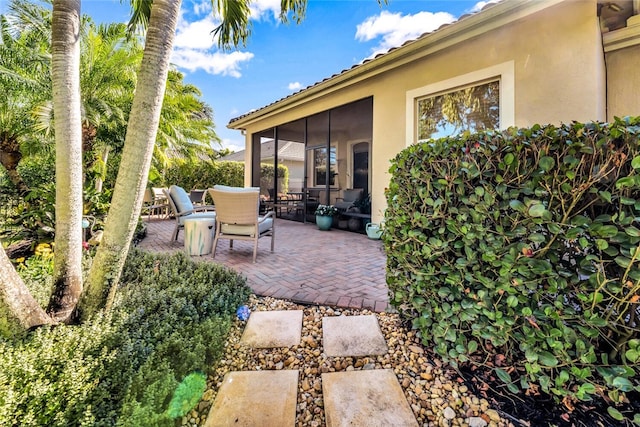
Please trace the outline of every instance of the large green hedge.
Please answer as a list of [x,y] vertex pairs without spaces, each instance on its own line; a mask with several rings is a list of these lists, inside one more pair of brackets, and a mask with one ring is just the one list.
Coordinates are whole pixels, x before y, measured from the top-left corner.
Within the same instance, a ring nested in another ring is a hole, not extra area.
[[[625,391],[640,390],[637,365],[640,360],[639,300],[640,296],[640,152],[639,148],[640,118],[625,118],[610,124],[595,123],[537,126],[434,140],[407,148],[394,159],[390,170],[393,175],[387,193],[386,229],[384,241],[388,257],[387,274],[392,303],[420,331],[423,341],[452,363],[473,362],[499,354],[507,359],[495,372],[515,392],[536,385],[553,395],[587,399],[603,386],[614,403],[623,402]],[[617,417],[621,416],[614,407],[609,409]]]

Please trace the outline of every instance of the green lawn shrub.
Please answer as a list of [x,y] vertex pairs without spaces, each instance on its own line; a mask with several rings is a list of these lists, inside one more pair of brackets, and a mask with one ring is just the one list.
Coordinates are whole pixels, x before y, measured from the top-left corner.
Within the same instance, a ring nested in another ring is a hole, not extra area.
[[[217,184],[240,187],[244,187],[244,162],[230,161],[221,161],[220,160],[205,162],[189,162],[177,164],[166,170],[163,181],[155,184],[167,186],[174,184],[184,188],[188,191],[194,188],[206,189],[212,187]],[[260,186],[263,194],[268,194],[267,189],[272,188],[273,184],[274,168],[272,164],[261,163],[261,181]],[[279,192],[287,192],[288,179],[289,173],[288,168],[283,165],[278,165]]]
[[165,171],[162,182],[156,184],[163,186],[178,185],[184,188],[188,191],[195,188],[204,189],[210,188],[217,184],[244,187],[244,162],[219,161],[215,161],[208,161],[176,163]]
[[[607,394],[613,403],[625,402],[625,392],[640,391],[638,363],[640,359],[639,305],[640,293],[640,152],[639,148],[640,118],[624,118],[611,123],[576,123],[470,134],[430,141],[408,147],[393,160],[387,197],[384,242],[388,258],[387,277],[393,305],[414,323],[424,342],[452,364],[505,358],[503,364],[495,367],[495,373],[514,392],[534,386],[555,396],[589,400],[594,394]],[[619,420],[622,416],[613,405],[609,411]]]
[[[135,250],[129,254],[113,309],[108,315],[101,315],[82,325],[37,329],[21,340],[0,341],[0,417],[0,426],[173,426],[186,410],[174,402],[197,402],[202,392],[201,381],[193,381],[194,376],[205,375],[223,352],[223,348],[236,308],[246,302],[250,292],[245,279],[234,272],[216,264],[194,262],[181,253],[170,255],[151,254]],[[33,282],[42,276],[40,271],[29,276]]]

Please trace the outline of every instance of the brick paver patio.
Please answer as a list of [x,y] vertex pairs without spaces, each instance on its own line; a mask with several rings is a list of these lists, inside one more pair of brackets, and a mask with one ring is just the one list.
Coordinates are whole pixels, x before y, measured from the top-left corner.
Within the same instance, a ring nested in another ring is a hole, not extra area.
[[[248,284],[257,295],[286,299],[301,303],[330,305],[355,308],[366,308],[379,312],[388,309],[388,289],[385,278],[386,257],[383,250],[381,241],[368,239],[366,235],[339,230],[321,231],[313,224],[306,224],[280,219],[276,219],[275,252],[270,252],[270,238],[266,237],[259,240],[257,263],[252,263],[252,241],[234,241],[234,247],[231,251],[227,241],[219,242],[215,260],[211,255],[193,256],[194,261],[218,262],[236,270],[248,279]],[[184,231],[180,232],[178,240],[172,242],[170,236],[175,224],[174,220],[161,220],[152,218],[148,223],[147,237],[137,246],[141,249],[162,252],[184,251]]]

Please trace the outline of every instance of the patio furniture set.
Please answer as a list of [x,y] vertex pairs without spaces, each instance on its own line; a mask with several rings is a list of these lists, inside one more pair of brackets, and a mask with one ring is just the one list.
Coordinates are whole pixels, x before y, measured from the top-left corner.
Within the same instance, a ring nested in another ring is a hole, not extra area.
[[[253,261],[256,262],[258,241],[260,237],[271,236],[271,251],[274,251],[274,212],[269,212],[260,217],[259,212],[260,201],[259,188],[255,187],[242,188],[217,185],[207,190],[199,190],[194,198],[181,187],[173,185],[168,188],[162,189],[163,195],[176,222],[171,240],[177,240],[180,229],[185,229],[185,250],[190,255],[204,255],[212,252],[214,258],[218,241],[222,239],[228,239],[232,249],[234,240],[248,240],[254,242]],[[201,204],[206,191],[216,205],[207,205]]]

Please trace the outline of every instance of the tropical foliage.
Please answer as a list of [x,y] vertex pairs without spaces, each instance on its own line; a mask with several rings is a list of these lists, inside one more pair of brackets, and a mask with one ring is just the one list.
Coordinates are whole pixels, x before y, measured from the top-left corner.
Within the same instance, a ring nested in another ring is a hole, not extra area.
[[587,400],[600,393],[611,403],[610,413],[617,419],[624,418],[614,406],[625,401],[627,393],[640,391],[637,366],[640,361],[640,233],[636,223],[640,217],[640,118],[626,118],[610,123],[582,123],[460,135],[411,146],[395,157],[390,171],[394,174],[388,189],[384,240],[388,257],[387,280],[392,294],[391,303],[419,329],[423,342],[452,364],[491,362],[497,375],[511,391],[546,392],[569,405],[573,399]]
[[[4,390],[0,403],[0,426],[107,426],[112,425],[145,426],[170,426],[187,410],[199,401],[203,391],[200,380],[220,356],[236,308],[246,302],[249,292],[245,279],[234,272],[218,265],[192,262],[184,254],[156,255],[133,251],[125,264],[120,291],[112,312],[105,316],[98,316],[82,325],[42,328],[27,336],[10,340],[0,340],[0,389]],[[52,286],[52,270],[51,257],[44,253],[31,259],[20,272],[32,293],[45,305]]]

